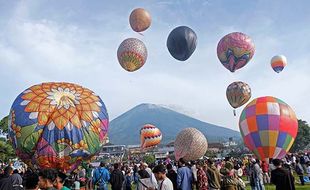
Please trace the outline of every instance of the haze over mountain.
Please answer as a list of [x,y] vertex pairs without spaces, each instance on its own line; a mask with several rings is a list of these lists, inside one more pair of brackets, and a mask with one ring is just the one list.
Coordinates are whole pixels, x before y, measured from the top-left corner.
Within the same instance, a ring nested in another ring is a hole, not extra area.
[[114,144],[140,144],[140,130],[143,125],[148,124],[152,124],[159,128],[163,135],[162,144],[166,144],[174,140],[179,132],[183,129],[188,127],[192,127],[196,128],[202,132],[207,138],[209,142],[217,142],[225,140],[228,140],[229,137],[233,137],[235,139],[240,139],[240,133],[236,131],[226,128],[201,121],[186,115],[177,112],[159,105],[151,104],[140,104],[111,121],[109,130],[109,134],[110,142]]

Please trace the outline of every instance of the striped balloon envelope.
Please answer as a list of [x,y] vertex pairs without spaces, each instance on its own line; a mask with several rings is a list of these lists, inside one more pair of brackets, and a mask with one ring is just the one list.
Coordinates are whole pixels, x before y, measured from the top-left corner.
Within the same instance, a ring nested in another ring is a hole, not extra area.
[[162,136],[161,132],[158,128],[153,125],[149,124],[147,124],[143,126],[140,131],[141,147],[142,149],[155,147],[157,145],[161,142]]
[[285,56],[281,55],[278,55],[274,56],[271,60],[271,66],[274,71],[278,73],[280,73],[284,68],[287,64],[287,60]]
[[240,116],[239,125],[240,131],[244,141],[245,145],[260,159],[273,158],[277,158],[281,159],[286,155],[293,144],[297,134],[298,128],[298,124],[296,116],[294,112],[288,104],[277,98],[269,96],[264,97],[260,97],[255,99],[246,106],[242,112]]

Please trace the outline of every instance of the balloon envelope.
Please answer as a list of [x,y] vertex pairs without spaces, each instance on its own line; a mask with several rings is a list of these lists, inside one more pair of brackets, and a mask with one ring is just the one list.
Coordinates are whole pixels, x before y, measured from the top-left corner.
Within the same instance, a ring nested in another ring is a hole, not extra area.
[[239,81],[231,83],[227,88],[226,93],[226,95],[228,100],[230,104],[233,108],[237,108],[243,105],[247,102],[248,102],[251,97],[251,89],[249,85],[243,82]]
[[143,126],[140,131],[141,147],[142,149],[146,148],[150,148],[154,147],[159,144],[160,144],[162,137],[162,135],[159,129],[153,125],[149,124],[147,124]]
[[178,134],[174,143],[175,157],[177,161],[181,158],[182,158],[187,161],[196,160],[200,158],[204,155],[207,150],[208,146],[207,140],[203,134],[198,130],[194,128],[185,128]]
[[250,61],[254,54],[255,50],[254,44],[251,39],[250,37],[245,34],[239,32],[236,32],[225,35],[219,42],[217,48],[217,55],[220,61],[226,69],[227,69],[232,72],[233,72],[243,67]]
[[295,139],[297,134],[298,128],[298,124],[296,116],[293,110],[286,103],[279,99],[271,96],[267,96],[265,97],[261,97],[253,100],[245,107],[240,116],[239,125],[240,131],[246,146],[260,159],[273,158],[277,158],[281,159],[287,154]]
[[129,18],[130,25],[132,29],[136,32],[140,32],[144,31],[150,27],[151,23],[151,15],[145,9],[141,8],[137,8],[132,11]]
[[170,53],[174,58],[178,60],[183,61],[187,60],[192,54],[195,51],[197,43],[197,36],[195,32],[190,28],[186,26],[180,26],[171,31],[171,32],[168,37],[167,42],[167,47]]
[[278,73],[280,73],[284,68],[287,64],[287,60],[285,56],[281,55],[276,55],[278,56],[274,56],[271,60],[271,66],[274,71]]
[[126,70],[130,72],[131,72],[135,71],[139,69],[145,64],[147,57],[147,50],[143,42],[138,39],[134,38],[129,38],[125,40],[120,44],[120,45],[117,52],[118,60],[121,66]]
[[17,97],[12,106],[9,117],[9,135],[18,156],[24,161],[42,168],[53,168],[68,172],[72,171],[80,164],[82,160],[87,160],[97,153],[104,144],[108,129],[108,116],[106,108],[101,99],[90,90],[75,84],[67,83],[43,83],[29,88],[23,92]]

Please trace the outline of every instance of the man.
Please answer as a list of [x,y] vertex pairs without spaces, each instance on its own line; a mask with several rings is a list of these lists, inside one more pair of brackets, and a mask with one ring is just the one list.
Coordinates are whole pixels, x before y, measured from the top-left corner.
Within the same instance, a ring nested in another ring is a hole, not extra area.
[[167,176],[171,181],[173,184],[173,189],[176,190],[177,190],[177,174],[173,168],[172,164],[168,163],[170,164],[167,164],[167,169],[168,171]]
[[39,172],[39,188],[43,190],[57,190],[53,185],[55,181],[57,176],[57,172],[53,169],[44,169]]
[[295,190],[294,182],[294,178],[290,172],[282,167],[282,161],[279,159],[275,159],[271,162],[273,162],[273,164],[276,168],[275,170],[271,171],[271,184],[272,182],[275,186],[276,184],[276,190]]
[[23,185],[25,188],[25,190],[38,190],[39,186],[38,188],[39,177],[36,173],[28,172],[29,173],[25,174],[24,178]]
[[141,163],[140,166],[140,170],[144,170],[147,171],[150,177],[150,180],[152,184],[152,186],[156,186],[155,187],[157,186],[157,182],[155,177],[151,169],[149,168],[147,163]]
[[304,185],[304,176],[303,178],[304,171],[302,166],[300,162],[301,161],[297,159],[296,161],[296,165],[295,170],[297,174],[299,177],[301,184],[302,185]]
[[250,184],[252,189],[257,190],[265,190],[265,188],[263,182],[263,174],[262,170],[259,165],[258,163],[259,161],[254,158],[253,157],[251,161],[252,163],[250,171]]
[[179,161],[179,166],[180,166],[177,172],[177,185],[178,189],[183,190],[192,190],[192,185],[193,177],[192,172],[190,168],[186,166],[186,163],[184,159],[182,157]]
[[1,190],[3,189],[12,190],[13,188],[12,182],[11,181],[9,177],[13,174],[13,168],[11,166],[7,166],[4,170],[4,172],[2,178],[0,180],[0,188]]
[[213,159],[209,159],[208,162],[208,166],[207,171],[206,173],[208,177],[209,189],[212,190],[218,190],[222,187],[220,185],[221,179],[220,174],[216,167]]
[[119,164],[117,163],[114,164],[114,169],[111,174],[111,178],[110,181],[112,188],[112,190],[122,190],[122,186],[124,181],[124,177],[123,173],[119,168]]
[[56,180],[55,188],[58,190],[70,190],[68,187],[64,186],[64,183],[67,178],[66,174],[62,173],[63,172],[58,172]]
[[11,182],[13,186],[13,190],[23,190],[23,180],[19,173],[18,174],[18,170],[16,168],[13,172],[13,174],[9,177]]
[[[157,187],[158,190],[173,190],[173,185],[171,181],[166,175],[166,167],[162,164],[158,164],[160,165],[155,166],[153,170],[153,172],[155,175],[157,182],[158,182]],[[152,190],[152,188],[148,189],[151,190]]]
[[[104,162],[101,162],[100,165],[94,172],[93,180],[94,188],[98,190],[108,190],[108,182],[110,179],[109,171],[104,167],[106,166]],[[98,187],[95,187],[96,186]]]

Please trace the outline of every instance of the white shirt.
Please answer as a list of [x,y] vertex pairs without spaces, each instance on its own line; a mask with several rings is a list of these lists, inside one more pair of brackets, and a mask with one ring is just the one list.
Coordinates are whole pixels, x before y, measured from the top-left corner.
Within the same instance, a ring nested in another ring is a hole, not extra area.
[[197,170],[196,165],[193,165],[191,168],[193,175],[195,181],[197,181]]
[[167,176],[163,181],[158,181],[158,190],[173,190],[173,185],[171,181]]

